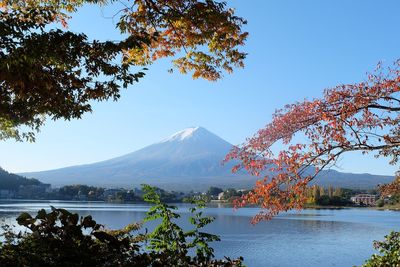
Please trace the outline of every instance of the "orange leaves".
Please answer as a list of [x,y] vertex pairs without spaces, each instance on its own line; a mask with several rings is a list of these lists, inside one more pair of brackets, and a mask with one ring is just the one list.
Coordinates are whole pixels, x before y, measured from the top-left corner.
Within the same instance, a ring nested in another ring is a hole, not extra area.
[[[400,152],[400,69],[398,60],[396,68],[369,75],[366,82],[338,86],[330,89],[325,89],[324,98],[287,105],[282,109],[275,112],[272,122],[268,124],[242,146],[233,150],[229,155],[229,159],[237,159],[241,161],[241,165],[235,168],[243,167],[252,174],[266,170],[270,173],[262,173],[266,176],[255,184],[253,191],[243,197],[240,201],[240,206],[248,204],[261,206],[265,210],[254,218],[253,222],[270,218],[282,211],[301,208],[306,199],[305,190],[309,182],[323,169],[334,165],[339,156],[349,151],[358,151],[365,152],[376,151],[379,155],[392,157],[392,163],[397,162]],[[278,143],[284,144],[284,149],[276,155],[271,152],[271,147]],[[301,134],[304,143],[293,143],[293,138]]]
[[398,195],[400,192],[400,176],[398,175],[397,175],[393,182],[388,184],[381,185],[379,188],[379,190],[382,196],[387,197],[385,196]]
[[243,46],[248,34],[242,31],[242,26],[247,21],[234,15],[234,10],[226,8],[226,3],[211,1],[202,2],[194,0],[176,0],[172,1],[156,0],[136,0],[131,8],[127,8],[118,25],[122,32],[135,36],[147,35],[151,43],[146,50],[133,51],[128,59],[132,62],[140,65],[144,62],[150,63],[164,57],[175,57],[172,61],[173,65],[182,73],[192,72],[193,79],[202,78],[213,81],[220,79],[223,71],[232,72],[234,67],[243,67],[246,53],[239,51],[239,47]]
[[[115,4],[119,1],[93,0],[0,0],[0,14],[3,30],[0,39],[0,49],[3,53],[0,69],[3,94],[0,98],[2,109],[0,116],[0,139],[12,137],[20,140],[22,135],[18,130],[21,126],[37,131],[43,122],[42,118],[63,119],[81,118],[84,113],[91,111],[92,100],[101,101],[109,99],[117,100],[120,96],[120,90],[129,86],[144,76],[144,71],[133,72],[133,67],[149,65],[162,58],[172,57],[172,63],[182,73],[191,72],[193,77],[214,81],[220,78],[223,71],[231,72],[235,67],[243,67],[246,54],[239,50],[246,40],[247,34],[241,30],[246,21],[235,15],[232,9],[226,8],[226,2],[189,0],[135,0],[122,3],[125,7],[114,15],[119,21],[116,25],[122,33],[122,41],[110,41],[88,40],[86,33],[74,33],[66,30],[69,13],[74,12],[85,3],[102,4]],[[26,137],[34,136],[34,132],[27,132]],[[63,28],[57,27],[56,22],[62,24]]]
[[[171,1],[159,0],[134,0],[126,3],[124,8],[115,14],[121,14],[117,26],[123,34],[127,34],[141,45],[126,51],[124,57],[125,63],[139,65],[139,66],[148,65],[162,58],[171,57],[173,66],[182,73],[191,72],[194,79],[203,78],[212,81],[220,79],[224,71],[230,73],[236,68],[242,68],[247,54],[239,49],[245,44],[248,34],[242,31],[242,26],[247,23],[243,18],[236,16],[233,9],[227,7],[225,2],[189,0],[175,0]],[[24,11],[39,7],[52,9],[58,15],[54,18],[54,22],[60,22],[65,28],[67,27],[68,13],[74,12],[85,3],[112,4],[116,1],[94,0],[0,0],[0,8],[20,9]]]

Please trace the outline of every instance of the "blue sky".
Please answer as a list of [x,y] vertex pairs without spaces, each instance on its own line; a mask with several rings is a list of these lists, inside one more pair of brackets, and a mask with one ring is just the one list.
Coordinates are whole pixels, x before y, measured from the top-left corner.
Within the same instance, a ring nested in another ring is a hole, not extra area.
[[[249,53],[245,68],[226,75],[223,80],[216,82],[194,80],[189,76],[168,73],[169,61],[165,60],[151,65],[145,78],[122,93],[120,101],[93,104],[94,113],[83,116],[83,120],[48,122],[38,135],[36,143],[16,143],[12,141],[0,141],[0,166],[13,172],[36,171],[100,161],[134,151],[190,126],[202,126],[234,144],[239,144],[269,122],[273,111],[288,103],[321,96],[323,89],[342,83],[356,82],[364,79],[366,72],[372,70],[378,61],[391,62],[400,57],[399,49],[400,37],[398,33],[398,13],[400,2],[395,0],[388,1],[359,0],[303,1],[232,0],[227,3],[236,8],[237,13],[248,20],[247,30],[250,34],[247,44],[243,49]],[[70,30],[86,32],[91,38],[115,40],[120,36],[109,16],[116,10],[85,6],[70,20]],[[353,153],[339,161],[339,170],[360,173],[393,174],[397,167],[388,165],[385,159],[378,160]]]

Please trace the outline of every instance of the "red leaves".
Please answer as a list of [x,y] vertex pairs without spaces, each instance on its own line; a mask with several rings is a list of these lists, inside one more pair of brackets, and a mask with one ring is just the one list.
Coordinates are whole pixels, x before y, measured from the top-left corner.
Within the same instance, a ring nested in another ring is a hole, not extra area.
[[[271,175],[257,182],[251,192],[236,202],[239,207],[249,204],[262,206],[265,210],[254,218],[253,222],[271,218],[282,211],[301,208],[306,199],[304,193],[308,184],[322,169],[333,165],[341,154],[350,151],[377,151],[379,155],[391,156],[393,163],[397,161],[400,139],[399,116],[400,106],[400,71],[397,63],[397,68],[379,72],[369,75],[366,82],[338,86],[334,88],[325,90],[324,98],[287,105],[282,109],[275,112],[272,122],[261,129],[241,147],[232,150],[226,159],[237,159],[241,161],[240,166],[235,166],[235,170],[242,167],[252,174],[258,174],[264,170],[271,171]],[[278,143],[284,144],[285,148],[276,155],[271,151],[271,147]],[[305,141],[302,143],[292,143],[293,138],[300,134]],[[308,175],[306,170],[311,167],[316,168],[312,175]]]

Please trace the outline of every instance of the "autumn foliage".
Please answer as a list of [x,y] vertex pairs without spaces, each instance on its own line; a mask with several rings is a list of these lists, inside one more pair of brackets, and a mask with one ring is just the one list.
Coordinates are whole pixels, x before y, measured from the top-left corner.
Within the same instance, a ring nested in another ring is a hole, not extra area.
[[189,0],[175,0],[171,1],[159,0],[135,0],[132,5],[123,10],[124,14],[118,25],[122,32],[151,40],[149,44],[136,49],[131,49],[125,52],[127,59],[138,64],[146,65],[160,58],[167,57],[174,57],[173,64],[182,73],[192,72],[193,78],[202,78],[214,81],[221,78],[221,69],[231,73],[234,67],[243,67],[246,54],[240,51],[239,47],[243,45],[249,33],[241,31],[242,25],[247,23],[243,18],[236,16],[232,8],[227,8],[225,2]]
[[398,172],[395,178],[391,183],[385,184],[379,186],[379,190],[382,196],[389,196],[396,195],[400,194],[400,177]]
[[[359,151],[363,153],[375,152],[375,156],[385,156],[391,158],[390,164],[394,164],[398,161],[400,142],[399,112],[400,108],[400,66],[399,61],[389,68],[382,68],[379,64],[375,71],[364,82],[340,85],[333,88],[326,89],[322,98],[304,101],[286,106],[282,109],[276,111],[271,122],[249,139],[241,146],[236,147],[227,155],[226,160],[236,159],[240,162],[233,168],[234,172],[240,169],[245,169],[251,174],[260,177],[253,190],[235,203],[238,207],[250,204],[260,205],[264,210],[253,219],[254,222],[270,218],[282,211],[293,209],[301,209],[306,200],[306,190],[310,181],[314,179],[322,169],[333,166],[339,157],[344,153],[352,151]],[[274,149],[277,145],[284,148],[278,153],[274,153]],[[302,142],[294,142],[295,137]]]
[[[110,0],[0,0],[0,140],[10,138],[33,141],[35,132],[39,130],[46,118],[67,120],[81,118],[84,113],[92,111],[91,102],[96,101],[117,100],[120,96],[120,91],[139,81],[145,75],[146,67],[161,58],[172,58],[172,69],[176,68],[182,73],[191,73],[193,78],[202,78],[213,81],[220,79],[224,71],[231,72],[236,67],[243,67],[246,54],[240,50],[248,34],[241,29],[246,22],[243,18],[236,16],[232,8],[228,8],[225,2],[189,0],[141,0],[129,1],[122,5],[120,1]],[[83,4],[114,5],[120,10],[114,15],[117,30],[121,33],[120,40],[91,40],[84,32],[78,33],[67,30],[69,19]]]

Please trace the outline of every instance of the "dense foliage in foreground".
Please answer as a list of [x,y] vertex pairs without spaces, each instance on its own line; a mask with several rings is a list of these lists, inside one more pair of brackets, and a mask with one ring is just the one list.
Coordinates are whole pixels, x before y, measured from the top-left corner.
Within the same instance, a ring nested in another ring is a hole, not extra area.
[[152,232],[139,233],[140,224],[132,224],[120,230],[108,231],[89,216],[79,218],[78,214],[74,214],[64,209],[53,208],[49,213],[41,209],[34,218],[28,213],[21,214],[17,219],[18,224],[28,229],[28,231],[17,233],[13,231],[12,226],[3,226],[5,231],[3,235],[5,240],[0,247],[0,266],[138,266],[242,266],[242,258],[233,260],[226,258],[222,260],[214,259],[214,250],[208,243],[220,240],[218,236],[202,232],[202,228],[214,221],[215,218],[204,216],[201,210],[205,205],[200,202],[192,203],[197,205],[190,209],[192,215],[190,219],[193,229],[186,231],[179,226],[176,221],[181,216],[175,212],[176,207],[161,202],[160,197],[152,187],[145,186],[145,200],[153,204],[148,213],[145,222],[155,220],[159,223]]
[[374,247],[378,250],[380,254],[375,254],[369,259],[366,262],[363,266],[366,267],[379,267],[400,266],[400,232],[392,232],[386,236],[384,241],[374,241]]

